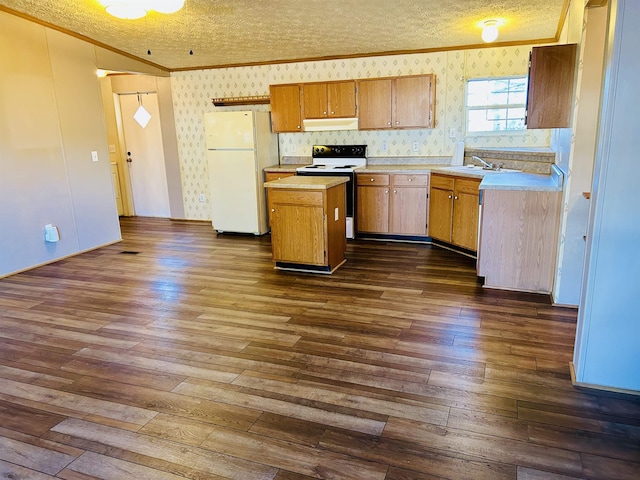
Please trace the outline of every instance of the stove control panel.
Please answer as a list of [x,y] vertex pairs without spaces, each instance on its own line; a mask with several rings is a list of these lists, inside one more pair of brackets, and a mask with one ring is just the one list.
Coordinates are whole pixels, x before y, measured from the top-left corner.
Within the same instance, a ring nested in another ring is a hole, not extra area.
[[314,145],[312,151],[312,158],[365,158],[367,145]]

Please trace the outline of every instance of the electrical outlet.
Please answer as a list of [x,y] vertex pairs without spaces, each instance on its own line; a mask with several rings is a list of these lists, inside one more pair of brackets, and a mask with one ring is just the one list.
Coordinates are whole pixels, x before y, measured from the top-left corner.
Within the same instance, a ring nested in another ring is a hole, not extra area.
[[418,152],[419,150],[419,142],[415,141],[414,140],[412,147],[412,148],[414,152]]
[[455,139],[456,137],[456,129],[454,128],[450,128],[449,131],[449,138],[451,139]]
[[108,147],[109,152],[112,153],[116,153],[116,146],[113,144],[109,144]]
[[388,149],[388,145],[386,141],[383,141],[381,145],[381,151],[386,152]]
[[199,196],[199,201],[203,203],[205,202],[206,198],[205,199],[205,194],[203,193],[202,192]]

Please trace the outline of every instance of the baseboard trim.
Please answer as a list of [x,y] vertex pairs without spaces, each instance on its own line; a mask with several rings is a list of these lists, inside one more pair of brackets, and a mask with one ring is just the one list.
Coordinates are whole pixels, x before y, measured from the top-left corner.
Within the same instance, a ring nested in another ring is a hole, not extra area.
[[636,397],[640,397],[640,391],[625,389],[621,388],[604,386],[595,384],[591,384],[582,382],[578,382],[576,379],[575,367],[573,362],[570,362],[569,365],[570,369],[571,381],[574,387],[584,388],[589,389],[619,394],[631,395]]

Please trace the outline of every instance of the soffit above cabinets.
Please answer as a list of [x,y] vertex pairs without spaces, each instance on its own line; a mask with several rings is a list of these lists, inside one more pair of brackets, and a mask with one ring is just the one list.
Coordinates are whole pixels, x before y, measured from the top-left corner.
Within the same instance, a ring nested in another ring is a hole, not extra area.
[[500,29],[499,44],[554,42],[565,19],[568,0],[556,0],[413,0],[280,0],[258,1],[228,0],[186,0],[184,8],[175,14],[162,14],[154,12],[139,20],[121,20],[107,14],[97,0],[0,0],[0,9],[61,29],[170,70],[174,70],[326,59],[461,48],[481,45],[479,23],[486,19],[501,18],[506,22]]

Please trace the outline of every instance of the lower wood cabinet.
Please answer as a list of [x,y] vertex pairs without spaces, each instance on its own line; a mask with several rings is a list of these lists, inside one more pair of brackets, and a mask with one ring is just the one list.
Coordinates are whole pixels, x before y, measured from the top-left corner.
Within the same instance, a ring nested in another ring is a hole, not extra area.
[[[282,178],[286,178],[295,175],[295,172],[265,172],[265,182],[273,181],[274,180],[278,180]],[[267,208],[267,221],[269,226],[271,225],[270,212]],[[267,193],[267,204],[268,202],[268,191]]]
[[431,190],[429,212],[429,235],[434,239],[443,241],[475,252],[478,247],[479,193],[480,179],[476,179],[433,173],[431,177]]
[[265,172],[265,182],[276,180],[283,178],[286,178],[295,175],[295,172]]
[[428,196],[429,174],[357,174],[357,232],[362,233],[426,236],[427,229]]
[[[344,183],[334,184],[337,177],[290,177],[298,180],[284,179],[268,184],[268,202],[270,217],[272,251],[274,260],[279,268],[315,271],[329,273],[344,263],[344,256],[346,249],[346,204]],[[319,184],[317,189],[308,183],[314,180]],[[320,186],[321,179],[325,179],[329,184]]]
[[562,201],[562,191],[494,190],[483,190],[482,215],[478,256],[478,275],[485,277],[485,286],[495,288],[543,293],[551,293],[555,271],[558,234]]

